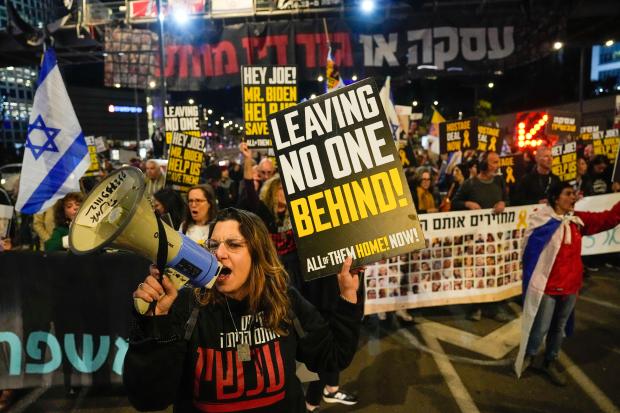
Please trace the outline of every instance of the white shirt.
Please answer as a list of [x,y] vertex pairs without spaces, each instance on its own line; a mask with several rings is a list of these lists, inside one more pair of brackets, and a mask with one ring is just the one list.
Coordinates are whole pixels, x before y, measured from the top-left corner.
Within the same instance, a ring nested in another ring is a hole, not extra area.
[[209,236],[209,225],[200,225],[190,224],[185,235],[194,241],[200,244],[205,243]]

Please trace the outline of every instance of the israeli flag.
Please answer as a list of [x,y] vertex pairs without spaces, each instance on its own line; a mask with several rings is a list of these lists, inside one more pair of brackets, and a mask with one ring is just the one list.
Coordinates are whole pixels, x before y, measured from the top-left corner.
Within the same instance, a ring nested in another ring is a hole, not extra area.
[[79,180],[89,167],[90,161],[87,145],[61,76],[53,48],[48,48],[45,53],[39,76],[27,133],[16,209],[22,213],[33,214],[47,209],[67,193],[79,190]]
[[391,97],[391,80],[390,76],[386,76],[386,80],[384,85],[380,91],[379,95],[385,112],[390,126],[392,131],[393,139],[397,141],[401,131],[400,123],[394,104]]

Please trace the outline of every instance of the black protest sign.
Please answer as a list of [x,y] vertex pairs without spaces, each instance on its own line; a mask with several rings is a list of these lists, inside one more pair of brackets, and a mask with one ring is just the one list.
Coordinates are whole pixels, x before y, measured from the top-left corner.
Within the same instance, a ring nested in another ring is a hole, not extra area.
[[166,178],[166,185],[171,185],[174,189],[185,192],[191,187],[199,183],[200,175],[204,159],[204,151],[206,144],[206,138],[199,136],[192,136],[178,132],[171,132],[172,136],[168,156],[168,162]]
[[491,151],[497,153],[501,152],[502,144],[502,139],[500,136],[500,128],[484,125],[478,125],[477,130],[477,150],[483,152]]
[[338,273],[345,256],[354,257],[353,267],[366,264],[424,247],[424,238],[387,119],[382,106],[377,87],[372,79],[366,79],[269,116],[270,130],[293,228],[304,278],[309,279]]
[[244,118],[245,141],[250,148],[268,148],[272,146],[267,119],[269,115],[297,104],[298,99],[297,86],[297,66],[243,66],[241,72],[243,114]]
[[552,147],[552,173],[559,177],[562,182],[569,182],[575,180],[577,176],[577,146],[576,142],[568,142],[570,143],[556,145]]
[[93,176],[100,175],[101,171],[100,170],[100,166],[97,154],[97,148],[95,138],[94,136],[86,136],[85,139],[87,144],[89,155],[90,160],[90,164],[89,168],[85,172],[84,176]]
[[169,146],[174,132],[180,132],[186,135],[200,137],[200,124],[199,107],[196,105],[184,105],[182,106],[165,106],[164,111],[164,116],[166,136],[166,142]]
[[599,126],[597,125],[589,125],[585,126],[581,126],[579,135],[578,140],[582,143],[586,144],[586,145],[592,142],[593,137],[593,133],[598,132],[599,130]]
[[578,120],[576,114],[564,113],[550,113],[548,122],[546,124],[546,135],[554,135],[560,137],[560,138],[577,137],[578,133]]
[[525,165],[524,158],[522,153],[509,154],[511,155],[500,156],[500,173],[503,178],[506,185],[510,187],[516,185],[519,181],[525,174]]
[[477,119],[474,118],[468,119],[444,122],[439,124],[440,132],[440,154],[448,153],[460,151],[477,147]]
[[618,150],[618,146],[620,142],[619,129],[609,129],[605,131],[594,132],[592,142],[594,155],[604,155],[608,157],[610,163],[614,163],[616,159],[616,155]]

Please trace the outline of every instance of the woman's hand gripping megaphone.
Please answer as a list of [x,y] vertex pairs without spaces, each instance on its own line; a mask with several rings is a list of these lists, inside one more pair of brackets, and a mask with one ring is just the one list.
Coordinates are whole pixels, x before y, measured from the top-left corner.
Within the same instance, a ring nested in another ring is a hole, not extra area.
[[[168,314],[171,307],[178,295],[178,289],[167,276],[160,276],[160,273],[156,266],[151,265],[150,269],[150,273],[143,282],[139,284],[137,288],[133,293],[134,300],[136,308],[140,313],[147,316],[162,315]],[[149,310],[144,312],[139,309],[146,308],[138,302],[141,301],[146,302],[146,305]],[[152,302],[156,302],[155,306],[151,308]]]

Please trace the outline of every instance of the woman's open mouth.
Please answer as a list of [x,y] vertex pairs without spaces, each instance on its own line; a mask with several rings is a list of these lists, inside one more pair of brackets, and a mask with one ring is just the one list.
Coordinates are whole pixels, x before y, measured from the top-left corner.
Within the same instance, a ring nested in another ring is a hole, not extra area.
[[227,280],[230,276],[232,272],[233,271],[229,268],[225,266],[223,266],[220,272],[218,277],[218,281],[223,281]]

